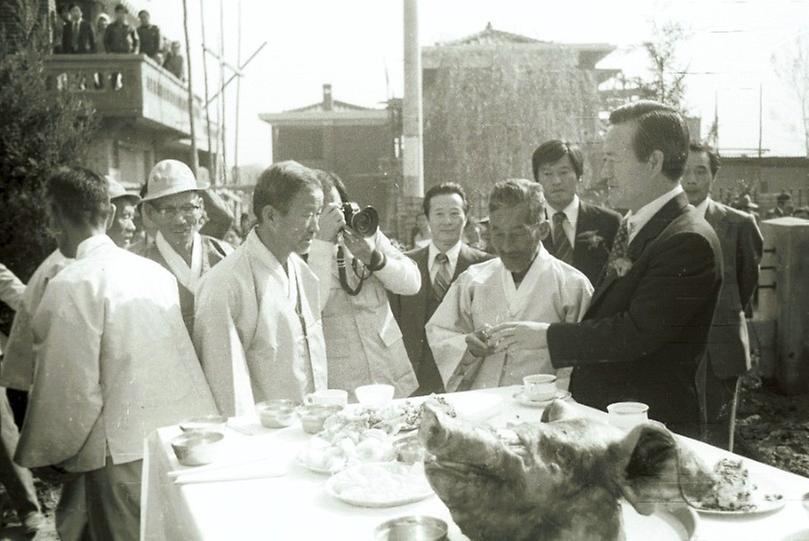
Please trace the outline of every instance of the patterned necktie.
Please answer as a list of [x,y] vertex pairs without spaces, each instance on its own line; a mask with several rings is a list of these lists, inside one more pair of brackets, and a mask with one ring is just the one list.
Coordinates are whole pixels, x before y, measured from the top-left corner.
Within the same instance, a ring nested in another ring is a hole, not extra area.
[[553,223],[554,225],[553,234],[554,256],[558,259],[572,265],[573,255],[573,249],[567,235],[564,230],[563,224],[568,220],[564,212],[556,212],[553,216]]
[[627,258],[629,241],[629,236],[628,219],[623,219],[614,239],[613,245],[608,258],[607,264],[608,268],[616,259],[623,258]]
[[447,255],[444,253],[439,253],[435,256],[434,265],[436,265],[436,272],[433,281],[433,293],[438,301],[442,300],[449,286],[451,278],[449,272],[449,261]]

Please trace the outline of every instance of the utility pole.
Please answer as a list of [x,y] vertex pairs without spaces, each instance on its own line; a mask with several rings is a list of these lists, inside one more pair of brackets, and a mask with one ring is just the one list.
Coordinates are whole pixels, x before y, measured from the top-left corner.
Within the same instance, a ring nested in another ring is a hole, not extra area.
[[[239,117],[240,113],[240,99],[241,77],[237,79],[236,96],[235,128],[234,139],[234,184],[240,184],[239,163],[239,137],[240,121]],[[237,58],[236,65],[241,66],[242,39],[242,1],[238,0],[238,25]]]
[[[223,184],[227,184],[227,175],[226,130],[226,109],[227,105],[225,92],[223,87],[221,94],[220,131],[220,136],[222,140],[222,153],[221,157],[222,167],[222,176]],[[223,0],[219,0],[220,22],[220,47],[219,51],[220,63],[220,85],[224,86],[225,76],[225,54],[224,15]]]
[[211,125],[209,105],[209,92],[208,73],[206,49],[205,22],[204,0],[200,0],[201,31],[203,54],[204,89],[205,97],[205,108],[206,130],[207,141],[208,161],[207,165],[212,184],[216,185],[216,178],[217,156],[213,151],[213,147],[211,137]]
[[422,84],[421,61],[418,34],[418,0],[404,0],[404,87],[403,110],[403,196],[411,198],[422,198],[424,189],[423,174],[423,146],[422,139],[423,135],[422,118]]
[[759,91],[759,122],[758,145],[758,158],[762,158],[762,150],[763,128],[763,86],[760,82]]
[[188,15],[187,0],[183,0],[183,22],[185,38],[187,67],[188,71],[187,93],[188,101],[189,121],[191,145],[191,162],[190,166],[196,178],[198,174],[199,167],[196,140],[194,109],[194,96],[192,84],[192,69],[191,52],[189,34]]

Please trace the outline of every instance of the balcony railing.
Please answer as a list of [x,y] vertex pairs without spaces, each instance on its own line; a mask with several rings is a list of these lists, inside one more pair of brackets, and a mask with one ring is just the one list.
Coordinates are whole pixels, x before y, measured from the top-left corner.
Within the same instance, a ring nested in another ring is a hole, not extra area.
[[[47,69],[52,88],[77,93],[90,100],[99,114],[107,118],[131,119],[151,129],[173,132],[178,138],[190,137],[190,126],[187,103],[187,86],[147,56],[130,54],[92,54],[88,55],[54,55],[47,60]],[[202,100],[195,96],[194,110],[197,145],[202,150],[207,150],[206,127]],[[212,125],[212,138],[215,138],[215,129]]]

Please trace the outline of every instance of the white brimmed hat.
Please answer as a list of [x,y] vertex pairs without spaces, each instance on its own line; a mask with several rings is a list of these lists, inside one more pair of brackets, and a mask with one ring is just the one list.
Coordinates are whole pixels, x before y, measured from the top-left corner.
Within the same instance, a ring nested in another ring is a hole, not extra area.
[[191,169],[185,164],[177,160],[167,159],[159,162],[153,167],[148,177],[146,193],[142,200],[145,202],[172,195],[189,191],[199,191],[203,189],[198,184]]
[[125,197],[133,199],[136,205],[141,199],[139,195],[135,193],[126,191],[125,187],[121,184],[109,176],[104,176],[108,184],[108,196],[111,201],[118,198]]

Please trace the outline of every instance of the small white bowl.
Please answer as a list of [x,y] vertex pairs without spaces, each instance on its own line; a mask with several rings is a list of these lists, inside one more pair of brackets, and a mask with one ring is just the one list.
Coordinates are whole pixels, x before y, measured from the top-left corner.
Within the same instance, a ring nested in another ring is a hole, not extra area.
[[295,420],[295,403],[287,399],[274,399],[257,403],[256,408],[262,426],[269,428],[283,428],[291,425]]
[[648,413],[649,407],[647,404],[639,402],[618,402],[607,405],[609,423],[619,428],[626,429],[630,429],[641,423],[648,421]]
[[191,431],[183,434],[171,440],[171,445],[180,464],[187,466],[197,466],[211,463],[217,458],[218,452],[224,437],[223,433],[210,431]]
[[392,385],[386,384],[371,384],[355,388],[354,393],[359,403],[365,406],[380,407],[385,405],[392,400],[396,389]]

